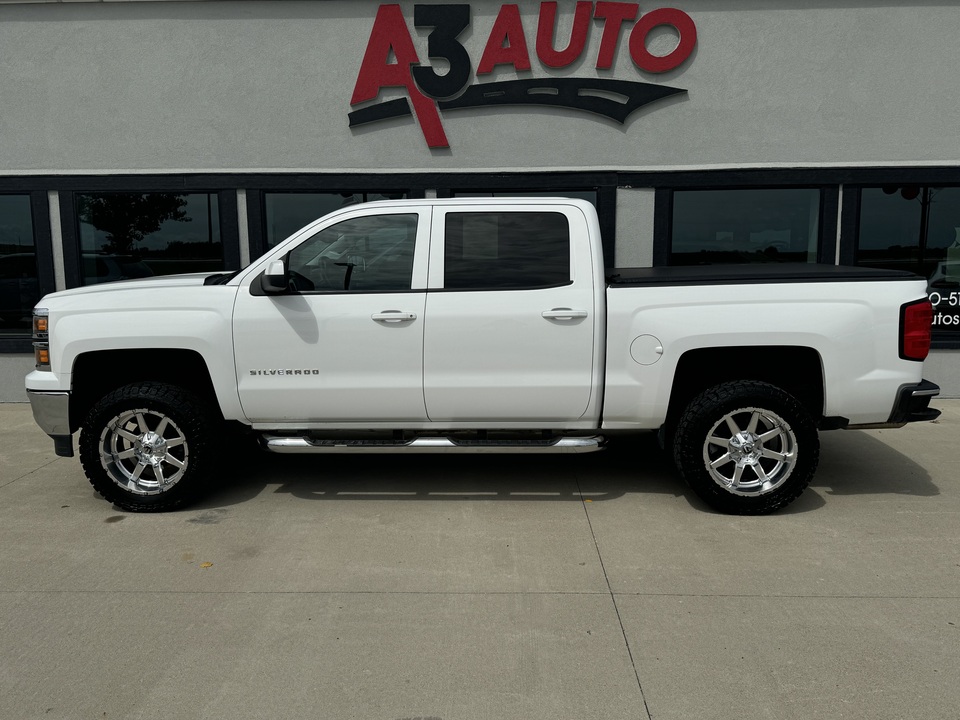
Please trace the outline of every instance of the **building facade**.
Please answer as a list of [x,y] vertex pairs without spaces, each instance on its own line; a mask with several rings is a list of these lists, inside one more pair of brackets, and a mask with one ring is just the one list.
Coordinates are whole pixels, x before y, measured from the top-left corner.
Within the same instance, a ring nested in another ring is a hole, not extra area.
[[238,268],[311,220],[346,204],[388,197],[549,194],[586,198],[598,207],[608,267],[792,261],[909,269],[927,278],[936,308],[934,346],[926,374],[950,396],[960,396],[960,83],[953,44],[960,6],[939,0],[902,8],[877,0],[798,2],[794,0],[683,0],[677,3],[555,2],[383,3],[365,0],[121,0],[108,2],[0,2],[0,400],[22,400],[22,375],[32,365],[29,319],[31,306],[47,291],[133,277]]

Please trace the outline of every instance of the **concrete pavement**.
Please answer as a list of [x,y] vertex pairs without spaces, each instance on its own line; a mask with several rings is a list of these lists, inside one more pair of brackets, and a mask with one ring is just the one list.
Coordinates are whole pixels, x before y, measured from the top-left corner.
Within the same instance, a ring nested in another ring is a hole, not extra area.
[[960,400],[940,400],[941,421],[897,430],[824,433],[821,467],[810,490],[785,512],[764,518],[714,515],[689,493],[650,438],[618,444],[606,453],[579,457],[416,456],[242,457],[226,464],[232,479],[191,509],[164,515],[124,514],[94,495],[74,459],[56,458],[25,404],[0,404],[0,718],[159,718],[556,719],[837,718],[960,718]]

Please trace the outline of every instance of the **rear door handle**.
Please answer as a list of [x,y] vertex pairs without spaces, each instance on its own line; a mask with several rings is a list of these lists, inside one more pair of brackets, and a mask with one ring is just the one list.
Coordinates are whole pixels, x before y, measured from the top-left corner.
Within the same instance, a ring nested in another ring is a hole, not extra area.
[[392,323],[410,322],[416,319],[417,317],[416,313],[390,310],[371,315],[371,317],[374,321]]
[[575,310],[568,308],[555,308],[550,310],[542,312],[541,314],[543,318],[553,320],[572,320],[587,317],[587,312],[582,310]]

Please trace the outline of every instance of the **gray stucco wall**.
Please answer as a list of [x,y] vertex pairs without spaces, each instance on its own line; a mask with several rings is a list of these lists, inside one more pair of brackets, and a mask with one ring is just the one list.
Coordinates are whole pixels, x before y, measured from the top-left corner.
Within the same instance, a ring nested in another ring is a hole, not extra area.
[[[347,125],[349,103],[378,4],[362,1],[127,2],[0,5],[0,173],[198,170],[304,169],[425,170],[551,168],[646,168],[816,164],[958,163],[956,39],[960,10],[952,1],[900,7],[880,0],[806,3],[795,0],[688,0],[680,5],[698,25],[698,45],[692,57],[678,69],[658,76],[638,71],[630,59],[624,32],[612,73],[594,68],[602,26],[592,20],[589,46],[577,64],[549,75],[644,80],[688,89],[688,95],[662,101],[636,113],[625,126],[570,110],[521,108],[449,111],[442,116],[452,148],[430,151],[413,119],[394,120],[351,131]],[[474,1],[472,27],[463,35],[476,67],[501,2]],[[535,77],[548,75],[534,54],[538,2],[524,2],[521,7]],[[574,3],[565,1],[558,36],[566,39]],[[426,32],[413,33],[420,57],[426,58]],[[499,70],[485,80],[513,79],[515,72]],[[413,2],[401,4],[411,28]]]
[[619,188],[617,192],[615,266],[620,267],[649,267],[653,265],[653,240],[654,230],[655,190],[645,188],[638,189],[626,188]]

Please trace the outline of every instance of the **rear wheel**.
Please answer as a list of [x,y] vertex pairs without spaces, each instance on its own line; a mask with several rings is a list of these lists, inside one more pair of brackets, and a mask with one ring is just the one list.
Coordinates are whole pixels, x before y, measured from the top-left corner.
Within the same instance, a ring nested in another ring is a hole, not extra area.
[[698,496],[718,511],[735,514],[766,514],[784,507],[800,496],[811,480],[819,460],[819,442],[815,424],[809,413],[793,396],[772,385],[753,381],[737,381],[722,384],[708,390],[693,399],[681,417],[674,436],[674,458],[678,469]]
[[82,466],[94,489],[109,501],[126,510],[137,512],[157,512],[179,508],[191,501],[202,491],[207,471],[207,457],[215,418],[205,403],[192,394],[178,387],[161,383],[139,383],[120,388],[108,394],[93,406],[82,426],[79,446]]

